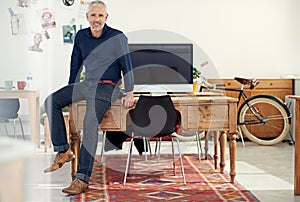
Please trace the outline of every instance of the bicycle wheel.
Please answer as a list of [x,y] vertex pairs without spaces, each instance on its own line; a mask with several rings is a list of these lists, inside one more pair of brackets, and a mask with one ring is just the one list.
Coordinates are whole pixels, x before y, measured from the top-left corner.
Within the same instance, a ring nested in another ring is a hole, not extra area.
[[290,113],[287,107],[277,98],[273,96],[267,95],[255,95],[244,102],[239,109],[238,114],[238,123],[243,133],[247,138],[256,143],[262,145],[274,145],[283,141],[289,132],[290,128]]

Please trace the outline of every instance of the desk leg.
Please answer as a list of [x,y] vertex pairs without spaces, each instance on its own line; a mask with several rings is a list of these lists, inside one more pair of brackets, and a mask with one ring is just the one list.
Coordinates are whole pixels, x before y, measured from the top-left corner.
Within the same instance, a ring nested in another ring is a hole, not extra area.
[[230,171],[231,183],[234,183],[236,174],[236,136],[237,138],[236,132],[234,133],[229,133],[229,145],[230,161]]
[[216,170],[218,168],[218,164],[217,166],[218,163],[219,155],[219,146],[218,148],[219,142],[219,131],[213,131],[212,134],[213,132],[214,144],[214,166]]
[[224,168],[226,164],[225,162],[226,158],[226,150],[227,136],[226,132],[222,131],[221,132],[219,140],[220,138],[220,169],[221,173],[224,173]]
[[81,142],[80,133],[76,128],[74,120],[72,107],[73,106],[69,107],[69,125],[70,143],[71,149],[75,155],[75,157],[72,161],[72,167],[71,174],[72,180],[74,180],[76,175],[78,164],[79,155]]
[[71,172],[72,180],[74,180],[76,175],[78,163],[80,148],[81,141],[79,133],[75,132],[76,133],[72,133],[70,139],[71,141],[70,146],[71,144],[71,149],[74,153],[75,154],[75,158],[72,161],[72,170]]
[[40,109],[39,105],[40,101],[39,97],[33,97],[33,96],[28,99],[28,103],[30,120],[30,125],[31,139],[34,144],[37,145],[38,149],[40,146]]

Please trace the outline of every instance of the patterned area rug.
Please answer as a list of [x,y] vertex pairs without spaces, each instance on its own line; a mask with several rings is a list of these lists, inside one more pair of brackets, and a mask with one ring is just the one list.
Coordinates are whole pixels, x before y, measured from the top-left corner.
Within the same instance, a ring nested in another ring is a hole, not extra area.
[[126,155],[106,155],[104,161],[104,166],[101,165],[97,155],[94,166],[93,174],[90,181],[89,191],[84,194],[70,197],[70,201],[118,201],[122,202],[141,201],[153,202],[158,201],[237,201],[259,201],[252,193],[236,183],[231,183],[228,174],[222,174],[214,168],[213,160],[202,160],[200,163],[196,155],[184,155],[183,160],[187,184],[184,186],[179,159],[176,160],[176,176],[174,176],[172,160],[172,155],[162,155],[159,163],[157,163],[157,157],[152,157],[148,156],[148,162],[145,163],[144,156],[133,155],[130,174],[127,178],[127,184],[123,186],[124,173],[127,157]]

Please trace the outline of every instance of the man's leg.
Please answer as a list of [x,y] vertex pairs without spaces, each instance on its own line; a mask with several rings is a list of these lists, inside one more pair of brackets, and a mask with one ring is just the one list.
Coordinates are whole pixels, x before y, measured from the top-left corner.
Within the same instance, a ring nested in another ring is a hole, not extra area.
[[76,179],[72,182],[70,186],[61,190],[65,193],[70,194],[79,194],[85,192],[88,188],[89,179],[91,175],[94,162],[94,156],[95,156],[98,143],[98,126],[101,122],[106,112],[109,108],[113,100],[112,96],[114,88],[112,85],[98,85],[89,87],[89,92],[86,98],[86,113],[84,119],[84,125],[83,134],[78,163],[78,169],[76,175]]
[[69,149],[69,145],[67,141],[65,124],[62,112],[62,108],[70,104],[75,100],[77,101],[83,99],[83,98],[80,92],[74,93],[74,85],[69,85],[62,88],[52,94],[46,98],[45,103],[45,109],[48,117],[52,142],[54,146],[54,151],[58,152],[52,165],[43,172],[51,172],[56,170],[60,168],[64,163],[72,160],[75,156],[71,150]]
[[98,143],[98,126],[99,124],[102,120],[106,112],[110,106],[110,102],[105,101],[97,100],[97,104],[96,117],[95,114],[95,108],[93,107],[88,107],[88,103],[87,105],[87,109],[86,114],[84,118],[84,127],[83,134],[82,143],[80,151],[80,156],[78,166],[78,170],[76,174],[76,178],[78,178],[88,183],[91,175],[94,161],[94,156],[95,156]]

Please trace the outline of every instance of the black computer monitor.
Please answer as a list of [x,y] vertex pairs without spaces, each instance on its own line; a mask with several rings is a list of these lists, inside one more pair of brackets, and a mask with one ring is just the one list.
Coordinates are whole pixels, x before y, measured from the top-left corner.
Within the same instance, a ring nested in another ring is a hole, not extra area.
[[134,93],[179,93],[190,92],[192,91],[193,75],[193,44],[129,44],[129,49],[132,62],[135,82]]

